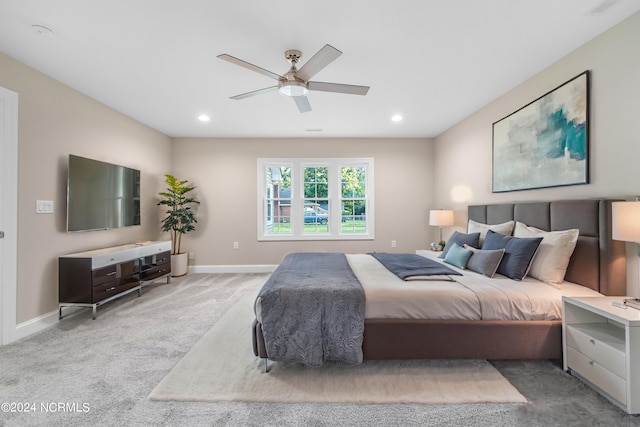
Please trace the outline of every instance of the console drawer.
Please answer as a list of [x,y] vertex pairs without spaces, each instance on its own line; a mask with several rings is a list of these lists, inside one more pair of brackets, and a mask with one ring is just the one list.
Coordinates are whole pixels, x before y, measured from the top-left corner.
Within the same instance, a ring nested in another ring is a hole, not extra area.
[[170,251],[166,251],[156,255],[156,261],[157,265],[165,264],[170,263],[171,259],[171,253]]
[[117,276],[117,264],[109,266],[93,270],[92,274],[93,282],[92,280],[93,286],[95,286],[114,280]]
[[626,406],[626,381],[612,372],[582,354],[571,347],[567,347],[567,361],[568,367],[605,392],[622,404]]
[[567,325],[566,330],[567,345],[573,348],[595,362],[622,378],[626,378],[624,334],[624,329],[612,325],[607,323],[596,323],[592,324]]
[[167,274],[171,271],[169,264],[165,263],[156,267],[145,270],[140,273],[140,281],[149,281]]
[[139,279],[137,275],[135,275],[101,284],[101,285],[93,287],[93,302],[95,303],[99,302],[125,291],[135,287],[139,285]]

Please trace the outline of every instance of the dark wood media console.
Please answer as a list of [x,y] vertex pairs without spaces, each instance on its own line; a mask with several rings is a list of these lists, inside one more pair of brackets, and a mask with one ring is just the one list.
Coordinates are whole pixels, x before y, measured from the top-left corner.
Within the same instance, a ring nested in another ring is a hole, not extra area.
[[164,277],[170,282],[171,264],[171,241],[164,242],[152,242],[144,244],[132,244],[66,255],[59,257],[59,319],[62,319],[62,307],[89,307],[93,309],[93,320],[97,314],[97,307],[110,301],[135,291],[140,295],[143,286]]

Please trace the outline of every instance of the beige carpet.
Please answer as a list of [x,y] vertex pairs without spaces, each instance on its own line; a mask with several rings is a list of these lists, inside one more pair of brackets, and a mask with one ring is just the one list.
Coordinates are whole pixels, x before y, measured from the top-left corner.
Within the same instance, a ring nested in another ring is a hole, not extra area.
[[259,360],[253,355],[251,344],[252,305],[254,298],[253,293],[244,297],[223,316],[214,326],[176,365],[152,392],[149,398],[153,400],[198,401],[288,402],[293,403],[313,402],[332,403],[421,403],[426,404],[491,402],[496,403],[526,403],[526,399],[492,366],[485,360],[367,361],[357,366],[334,363],[316,369],[294,364],[270,362],[270,373],[261,374]]

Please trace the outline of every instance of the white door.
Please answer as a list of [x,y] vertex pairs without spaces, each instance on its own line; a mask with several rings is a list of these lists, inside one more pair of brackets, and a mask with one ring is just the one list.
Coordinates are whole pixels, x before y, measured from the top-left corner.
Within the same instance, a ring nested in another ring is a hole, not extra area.
[[0,346],[13,341],[16,329],[16,298],[17,276],[17,176],[18,162],[18,94],[0,86],[0,311]]

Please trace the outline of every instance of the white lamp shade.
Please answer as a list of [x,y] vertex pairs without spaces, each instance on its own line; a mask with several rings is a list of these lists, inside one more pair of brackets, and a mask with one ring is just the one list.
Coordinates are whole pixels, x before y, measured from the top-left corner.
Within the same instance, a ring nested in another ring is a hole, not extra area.
[[450,226],[454,225],[454,212],[451,210],[431,210],[429,217],[429,225],[434,226]]
[[640,242],[640,201],[630,201],[626,202],[612,202],[612,239],[633,242]]

